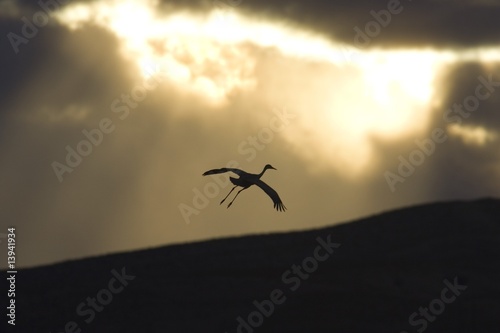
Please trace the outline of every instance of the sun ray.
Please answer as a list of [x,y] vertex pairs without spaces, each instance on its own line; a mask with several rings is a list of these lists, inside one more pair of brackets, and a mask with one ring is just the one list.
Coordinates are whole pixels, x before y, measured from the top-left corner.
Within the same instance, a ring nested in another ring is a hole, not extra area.
[[[300,125],[292,131],[284,131],[283,136],[296,147],[303,147],[305,142],[314,149],[297,149],[304,157],[327,156],[324,163],[352,176],[357,176],[367,168],[372,157],[371,139],[374,135],[391,139],[425,130],[435,102],[435,78],[444,67],[455,62],[475,60],[486,62],[500,61],[500,47],[478,48],[465,50],[407,49],[402,50],[376,49],[361,50],[308,31],[292,27],[283,21],[242,14],[236,10],[229,11],[215,7],[206,13],[179,11],[164,13],[159,9],[157,1],[137,1],[129,0],[70,4],[56,14],[57,18],[72,29],[78,29],[88,22],[99,25],[113,32],[122,42],[122,54],[137,65],[137,71],[146,78],[152,75],[152,68],[161,70],[165,77],[181,89],[192,92],[205,99],[211,106],[224,105],[233,91],[255,92],[263,78],[257,74],[257,67],[272,58],[292,59],[303,68],[309,64],[335,70],[339,77],[324,75],[319,79],[317,72],[288,67],[280,71],[274,66],[267,75],[289,77],[300,72],[303,82],[319,81],[332,89],[318,92],[316,87],[304,85],[299,88],[289,80],[277,80],[282,84],[266,92],[269,103],[274,103],[273,97],[279,94],[287,99],[301,116]],[[277,50],[264,60],[257,50]]]

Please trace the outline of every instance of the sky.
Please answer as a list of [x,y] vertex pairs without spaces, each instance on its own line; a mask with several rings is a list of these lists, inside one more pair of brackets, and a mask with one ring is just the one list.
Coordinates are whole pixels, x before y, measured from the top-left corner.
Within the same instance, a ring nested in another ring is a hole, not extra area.
[[[6,1],[0,2],[0,102],[0,174],[0,241],[5,239],[8,227],[16,227],[17,266],[28,267],[109,253],[232,236],[311,229],[346,222],[385,211],[428,202],[500,197],[500,4],[492,0],[287,1],[236,0],[194,1]],[[254,186],[242,192],[230,208],[218,204],[232,188],[227,177],[235,175],[201,176],[206,170],[231,166],[258,174],[268,162],[278,170],[268,170],[261,179],[277,191],[288,210],[279,213],[264,192]]]

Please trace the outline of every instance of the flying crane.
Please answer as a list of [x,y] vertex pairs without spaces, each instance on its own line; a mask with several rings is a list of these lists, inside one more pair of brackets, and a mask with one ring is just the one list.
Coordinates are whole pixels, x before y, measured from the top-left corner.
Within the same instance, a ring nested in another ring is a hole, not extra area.
[[264,168],[260,174],[251,174],[239,169],[233,168],[226,168],[214,169],[204,172],[203,176],[228,172],[232,172],[240,176],[237,178],[230,177],[230,181],[235,185],[222,201],[219,203],[222,204],[238,185],[243,188],[238,191],[236,195],[228,205],[227,208],[229,208],[239,194],[239,193],[253,185],[256,185],[262,189],[272,200],[274,204],[274,208],[279,211],[285,211],[286,209],[277,192],[259,178],[261,178],[267,169],[278,170],[269,164],[266,164]]

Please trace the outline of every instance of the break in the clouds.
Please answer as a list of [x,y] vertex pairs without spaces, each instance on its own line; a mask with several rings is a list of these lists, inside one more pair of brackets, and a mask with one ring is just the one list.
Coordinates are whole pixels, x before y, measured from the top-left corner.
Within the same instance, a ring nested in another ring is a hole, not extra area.
[[[497,111],[500,101],[499,47],[492,17],[499,7],[485,1],[432,1],[394,2],[294,2],[226,1],[214,2],[97,1],[64,3],[55,1],[44,25],[32,18],[43,9],[38,2],[11,3],[0,21],[2,40],[2,79],[0,95],[2,100],[0,147],[2,151],[2,221],[16,225],[28,246],[21,248],[25,266],[100,253],[176,242],[274,230],[291,230],[325,225],[400,206],[428,201],[498,195],[500,157],[497,152],[500,130]],[[277,189],[289,210],[278,216],[266,196],[253,189],[243,192],[229,210],[217,204],[230,189],[227,180],[201,177],[202,172],[230,164],[258,173],[269,162],[279,170],[266,173],[264,180]],[[381,29],[367,45],[356,44],[356,26],[363,28],[372,19]],[[436,129],[442,129],[446,140],[434,144],[433,153],[417,152]],[[374,19],[371,11],[399,11],[385,27]],[[411,172],[398,174],[402,159],[415,164]],[[389,171],[396,176],[392,192],[385,175]],[[22,31],[32,24],[32,35],[26,36]]]

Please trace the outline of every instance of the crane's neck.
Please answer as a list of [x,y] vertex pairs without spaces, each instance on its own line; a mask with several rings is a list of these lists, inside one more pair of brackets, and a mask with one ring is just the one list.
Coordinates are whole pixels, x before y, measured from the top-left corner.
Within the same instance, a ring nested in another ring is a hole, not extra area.
[[264,168],[260,174],[259,173],[259,178],[261,178],[267,169],[265,166]]

